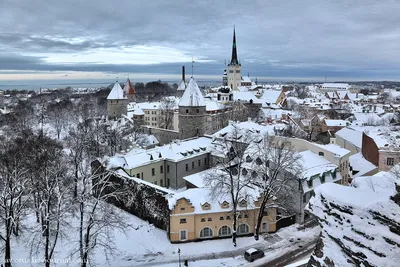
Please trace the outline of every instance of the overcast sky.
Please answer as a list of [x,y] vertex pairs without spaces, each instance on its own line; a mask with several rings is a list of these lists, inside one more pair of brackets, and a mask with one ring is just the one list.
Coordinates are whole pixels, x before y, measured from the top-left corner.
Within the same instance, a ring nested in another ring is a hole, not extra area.
[[242,64],[242,76],[250,72],[250,77],[323,79],[327,75],[329,80],[348,79],[398,79],[400,71],[400,0],[319,0],[311,1],[285,0],[234,1],[142,0],[95,0],[0,0],[0,80],[14,79],[103,78],[119,76],[144,77],[179,77],[182,64],[186,65],[189,74],[192,56],[195,61],[195,76],[206,78],[221,76],[224,68],[224,60],[230,61],[233,25],[236,25],[238,56]]

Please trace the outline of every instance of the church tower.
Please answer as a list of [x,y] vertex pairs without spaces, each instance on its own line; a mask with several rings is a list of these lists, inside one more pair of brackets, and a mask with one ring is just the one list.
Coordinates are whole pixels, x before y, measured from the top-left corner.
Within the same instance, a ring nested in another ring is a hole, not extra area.
[[236,43],[235,28],[234,27],[233,38],[232,54],[231,61],[228,65],[228,72],[227,74],[228,86],[230,86],[232,90],[236,90],[237,91],[239,86],[241,85],[241,65],[238,60]]
[[204,98],[196,82],[192,76],[189,82],[183,95],[179,103],[179,138],[181,140],[198,136],[203,136],[205,132],[206,106]]

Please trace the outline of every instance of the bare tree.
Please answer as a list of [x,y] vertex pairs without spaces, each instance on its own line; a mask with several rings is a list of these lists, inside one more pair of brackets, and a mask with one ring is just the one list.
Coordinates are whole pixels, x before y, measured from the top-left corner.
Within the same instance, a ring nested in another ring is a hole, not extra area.
[[39,250],[43,249],[43,256],[46,267],[50,266],[52,260],[54,256],[54,250],[61,234],[62,224],[66,223],[66,213],[70,211],[70,198],[69,194],[71,190],[71,181],[67,171],[67,166],[61,145],[49,138],[40,134],[35,140],[34,149],[33,153],[37,156],[34,164],[37,164],[35,182],[31,187],[37,202],[35,206],[36,211],[39,215],[40,221],[39,225],[35,229],[31,240],[32,246],[31,252],[39,253]]
[[27,179],[26,174],[28,171],[23,162],[24,154],[19,145],[19,137],[13,140],[2,140],[0,151],[0,222],[2,226],[0,228],[0,240],[4,242],[4,258],[6,267],[11,267],[11,241],[13,235],[18,235],[20,218],[27,205],[28,199],[26,195],[28,195],[30,190],[28,184],[29,180]]
[[108,172],[99,171],[94,165],[91,173],[89,164],[82,164],[80,171],[81,178],[79,185],[79,192],[77,200],[79,204],[79,245],[78,250],[73,252],[79,252],[81,267],[86,267],[88,263],[93,264],[94,262],[93,253],[98,249],[103,249],[107,257],[115,253],[114,240],[112,233],[117,230],[123,233],[130,227],[122,213],[106,202],[124,201],[129,198],[130,190],[114,180],[112,175]]
[[161,128],[170,129],[174,128],[173,127],[173,122],[174,112],[176,107],[176,103],[174,98],[169,97],[165,97],[161,100],[160,111],[160,124]]
[[[245,161],[243,156],[248,145],[254,137],[249,133],[245,133],[234,124],[232,131],[227,136],[214,140],[214,151],[212,152],[215,156],[213,159],[213,167],[205,174],[204,179],[206,186],[210,188],[210,194],[213,199],[220,199],[225,197],[229,198],[232,205],[233,228],[232,237],[233,245],[236,246],[238,207],[239,202],[243,199],[247,200],[246,189],[251,183],[252,179],[250,175],[242,175],[241,169]],[[219,171],[215,171],[216,168]]]
[[254,143],[250,145],[246,152],[246,162],[245,167],[249,170],[254,171],[258,174],[257,178],[254,182],[261,190],[261,202],[254,234],[255,237],[258,241],[261,223],[264,216],[268,209],[273,208],[279,210],[283,214],[291,215],[293,212],[292,208],[294,203],[292,203],[296,195],[299,182],[301,178],[302,171],[301,162],[301,155],[296,152],[294,148],[286,138],[272,136],[267,134],[260,143]]

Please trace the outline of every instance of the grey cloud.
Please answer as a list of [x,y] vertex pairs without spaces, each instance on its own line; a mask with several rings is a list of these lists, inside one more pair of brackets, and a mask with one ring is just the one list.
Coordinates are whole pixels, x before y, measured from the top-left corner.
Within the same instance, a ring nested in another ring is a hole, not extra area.
[[[400,41],[400,30],[398,16],[400,9],[400,2],[388,0],[359,0],[355,1],[339,0],[314,1],[310,0],[299,1],[295,0],[219,1],[206,0],[189,2],[185,0],[123,1],[116,2],[111,0],[85,1],[78,0],[60,1],[38,0],[34,1],[16,0],[2,0],[0,4],[0,48],[2,52],[30,55],[43,51],[64,53],[86,51],[101,48],[115,48],[137,44],[146,45],[162,45],[180,49],[192,55],[214,60],[217,63],[199,64],[199,71],[209,74],[219,75],[222,71],[224,59],[229,59],[233,24],[237,26],[238,52],[244,70],[265,76],[278,75],[294,76],[357,75],[393,75],[399,71],[400,59],[398,48]],[[35,62],[29,62],[24,66],[15,62],[5,62],[0,59],[1,70],[13,66],[17,69],[46,69],[55,68],[64,70],[71,69],[83,71],[101,70],[107,72],[131,68],[137,71],[146,71],[169,73],[168,65],[151,65],[147,66],[125,65],[117,66],[108,64],[99,66],[94,64],[64,65],[45,64],[42,59],[25,58]],[[78,38],[81,42],[71,42],[70,38]],[[180,59],[176,59],[178,67]]]

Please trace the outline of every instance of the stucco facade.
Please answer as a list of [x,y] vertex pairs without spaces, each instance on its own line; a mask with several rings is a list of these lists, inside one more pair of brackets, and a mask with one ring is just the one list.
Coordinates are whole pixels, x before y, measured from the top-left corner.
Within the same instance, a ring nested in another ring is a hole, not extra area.
[[205,170],[209,168],[209,153],[204,153],[190,158],[174,161],[166,159],[155,160],[145,165],[141,166],[131,169],[124,169],[129,175],[157,185],[169,188],[180,188],[185,187],[186,183],[183,177]]
[[[209,203],[202,203],[202,207],[201,210],[196,210],[189,199],[181,198],[177,202],[173,209],[171,211],[170,220],[169,237],[171,242],[185,242],[206,239],[222,238],[231,236],[233,221],[231,208],[227,202],[213,205],[220,205],[220,212],[208,213]],[[237,232],[238,236],[252,234],[254,229],[255,229],[259,206],[258,202],[255,202],[256,208],[245,210],[241,210],[238,214]],[[268,209],[268,215],[263,217],[260,232],[276,232],[276,209]],[[208,228],[207,231],[203,229]]]

